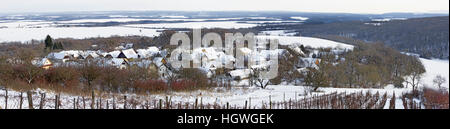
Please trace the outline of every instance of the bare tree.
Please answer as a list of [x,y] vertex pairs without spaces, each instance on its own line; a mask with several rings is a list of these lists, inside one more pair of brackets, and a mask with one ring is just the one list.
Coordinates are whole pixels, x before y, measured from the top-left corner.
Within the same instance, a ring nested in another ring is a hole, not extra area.
[[[109,90],[112,91],[119,91],[119,86],[121,82],[121,74],[117,74],[122,72],[121,70],[115,67],[109,66],[105,66],[102,70],[103,74],[104,73],[100,80],[101,80],[102,90],[105,91]],[[115,74],[113,74],[114,72]]]
[[406,70],[409,76],[407,76],[405,80],[408,83],[406,84],[411,84],[411,85],[413,89],[413,93],[414,95],[419,85],[423,75],[426,71],[423,65],[419,59],[415,57],[411,57],[408,61],[407,63],[408,63]]
[[433,83],[439,87],[439,90],[441,88],[442,84],[446,83],[446,78],[441,75],[437,75],[433,80]]
[[98,79],[101,75],[101,72],[99,72],[100,68],[97,66],[96,62],[86,61],[80,69],[79,71],[82,79],[87,83],[89,88],[90,88],[91,92],[92,98],[91,108],[93,109],[95,105],[95,92],[93,84],[92,84],[94,80]]
[[21,79],[27,83],[28,84],[27,93],[27,97],[30,109],[33,109],[32,92],[33,87],[33,83],[38,77],[42,75],[43,71],[44,70],[34,65],[33,62],[36,56],[36,52],[34,50],[30,49],[22,48],[24,49],[19,49],[16,54],[15,59],[19,60],[15,62],[18,64],[14,64],[13,68],[14,74],[17,78]]
[[[5,104],[4,109],[7,109],[8,101],[8,89],[9,83],[11,83],[12,70],[11,66],[6,60],[7,58],[5,56],[1,56],[0,54],[0,86],[3,86],[5,91]],[[2,104],[1,106],[3,106]]]
[[253,80],[249,82],[257,86],[258,87],[262,87],[260,88],[265,89],[267,87],[270,82],[270,80],[268,79],[263,79],[265,78],[261,77],[261,73],[264,72],[264,68],[251,68],[250,79],[251,80]]

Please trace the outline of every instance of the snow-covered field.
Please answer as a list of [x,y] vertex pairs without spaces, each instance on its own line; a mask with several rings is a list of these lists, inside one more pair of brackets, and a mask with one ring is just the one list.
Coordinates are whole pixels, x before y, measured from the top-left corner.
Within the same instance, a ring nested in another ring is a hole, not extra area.
[[175,23],[155,24],[145,24],[129,25],[125,25],[130,27],[147,28],[154,28],[158,29],[171,28],[222,28],[229,29],[248,28],[257,26],[257,24],[239,23],[238,23],[234,21],[224,21],[222,22],[195,22],[179,23]]
[[310,18],[304,17],[299,16],[297,17],[291,17],[291,19],[304,20],[308,20]]
[[258,39],[278,39],[280,45],[303,44],[301,45],[308,46],[309,46],[313,48],[334,48],[349,49],[353,49],[353,47],[354,46],[341,43],[323,39],[310,37],[290,36],[258,36]]
[[[354,88],[320,88],[318,93],[306,94],[309,88],[304,86],[282,85],[270,85],[266,89],[262,89],[254,87],[250,88],[237,88],[231,91],[217,92],[201,92],[201,91],[190,93],[176,93],[176,95],[172,96],[172,100],[176,101],[191,102],[195,102],[195,98],[202,98],[204,103],[212,103],[217,102],[225,105],[228,101],[231,105],[235,105],[244,106],[246,99],[248,102],[251,98],[252,105],[259,107],[264,103],[268,103],[270,97],[272,101],[279,101],[298,100],[306,97],[310,97],[314,94],[328,94],[336,92],[339,93],[346,93],[369,92],[373,94],[378,92],[381,94],[387,93],[388,98],[393,96],[394,92],[397,97],[396,108],[402,109],[403,107],[399,96],[412,90],[412,87],[404,88],[396,88],[395,89],[393,85],[389,85],[382,89]],[[448,81],[449,79],[449,62],[441,60],[434,60],[420,59],[424,64],[427,71],[424,76],[424,80],[421,86],[427,85],[429,87],[433,88],[437,88],[432,81],[436,75],[442,75],[446,77],[447,83],[442,85],[448,89],[449,85]],[[167,95],[156,95],[156,98],[160,98],[162,99]],[[390,105],[386,105],[387,109]]]
[[263,31],[260,33],[273,36],[293,36],[298,33],[291,30],[271,30],[269,31]]
[[29,41],[33,39],[38,40],[42,40],[46,35],[50,35],[54,38],[73,38],[80,39],[94,37],[108,37],[116,35],[121,36],[135,35],[146,36],[155,36],[159,35],[158,29],[145,29],[126,27],[46,27],[44,28],[8,28],[0,29],[0,42],[7,41],[19,41],[24,42]]
[[113,22],[124,22],[139,21],[144,20],[146,19],[142,19],[126,18],[112,18],[108,19],[83,19],[77,20],[65,21],[55,22],[61,24],[67,23],[65,24],[70,23],[96,23]]
[[422,59],[420,59],[424,65],[427,72],[424,74],[423,81],[422,81],[427,87],[434,88],[438,88],[437,86],[433,84],[433,79],[434,79],[436,75],[440,75],[444,77],[445,77],[446,81],[442,86],[448,89],[449,89],[449,61],[447,60],[440,60],[434,59],[432,60],[420,58]]
[[56,27],[56,25],[75,24],[80,24],[94,22],[94,23],[111,22],[120,22],[139,21],[147,19],[129,19],[120,18],[118,19],[88,19],[68,21],[53,22],[41,21],[27,21],[5,22],[4,23],[0,22],[0,42],[18,41],[23,42],[29,41],[33,39],[42,40],[46,35],[50,35],[55,38],[74,38],[78,39],[94,37],[107,37],[115,35],[122,36],[134,35],[149,36],[156,36],[160,34],[157,30],[173,28],[224,28],[228,29],[233,28],[248,28],[257,26],[257,24],[243,23],[238,23],[233,21],[202,22],[208,19],[148,19],[147,20],[158,21],[190,21],[188,22],[179,23],[141,24],[128,25],[122,26],[100,27]]

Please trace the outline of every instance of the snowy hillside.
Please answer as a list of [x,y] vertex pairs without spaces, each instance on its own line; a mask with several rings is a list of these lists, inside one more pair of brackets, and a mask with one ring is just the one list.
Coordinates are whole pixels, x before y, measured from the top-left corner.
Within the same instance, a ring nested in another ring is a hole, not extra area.
[[[128,103],[133,102],[139,104],[144,104],[148,101],[155,103],[159,100],[163,100],[170,96],[170,102],[177,103],[194,103],[198,101],[205,105],[212,105],[217,104],[222,105],[226,104],[241,107],[247,104],[254,108],[261,108],[270,102],[285,102],[313,98],[320,96],[335,94],[344,95],[360,95],[368,93],[372,95],[379,93],[380,97],[386,93],[387,96],[385,104],[377,105],[385,108],[389,108],[389,102],[395,93],[396,97],[395,108],[400,109],[404,108],[400,96],[411,91],[411,87],[405,88],[395,88],[391,84],[381,89],[355,88],[319,88],[319,92],[310,92],[312,87],[302,86],[296,86],[287,84],[273,85],[269,85],[266,89],[262,89],[255,87],[248,87],[248,80],[241,80],[238,85],[243,85],[244,87],[223,88],[219,87],[208,90],[199,90],[191,92],[177,92],[153,94],[144,96],[133,94],[116,94],[113,96],[128,96]],[[307,37],[273,36],[261,36],[257,39],[276,39],[280,40],[280,44],[285,45],[300,44],[314,48],[353,49],[354,46],[322,39]],[[423,63],[427,72],[425,74],[421,85],[436,88],[432,81],[436,75],[443,75],[448,81],[449,77],[448,71],[449,69],[449,61],[420,59]],[[234,60],[234,58],[226,56],[223,52],[217,52],[212,48],[201,48],[197,50],[194,50],[192,56],[197,58],[202,57],[208,57],[206,58],[213,61],[220,60]],[[46,93],[48,101],[44,108],[54,109],[54,98],[56,94],[50,91],[42,90],[36,90],[34,96],[34,103],[37,107],[39,103],[39,93]],[[62,94],[61,98],[62,104],[61,108],[71,109],[75,100],[78,101],[81,96]],[[8,91],[8,108],[19,108],[19,92],[15,91]],[[155,47],[150,47],[147,49],[138,49],[133,57],[139,55],[142,57],[150,57],[161,51]],[[49,54],[61,60],[67,54],[71,54],[83,56],[96,52],[70,51],[64,51],[59,53]],[[103,95],[102,100],[111,102],[117,99],[117,108],[123,108],[125,101],[120,98],[115,98],[111,95]],[[250,73],[248,69],[230,71],[231,76],[246,76]],[[5,90],[0,90],[0,107],[5,108]],[[279,50],[262,52],[260,56],[267,56],[274,52],[279,52]],[[110,54],[118,57],[119,51],[113,51],[111,52],[104,52],[98,54]],[[103,102],[101,107],[104,108],[113,106],[109,103]],[[161,58],[157,58],[150,62],[161,64]],[[211,65],[207,63],[204,68],[209,69],[214,69]],[[443,86],[448,89],[450,83],[446,82]],[[22,108],[27,108],[28,105],[24,103]],[[81,104],[78,104],[77,108],[82,108]],[[246,50],[249,54],[253,50]],[[157,108],[157,104],[150,107]],[[86,103],[90,103],[88,98]],[[130,104],[128,108],[133,108]],[[145,108],[143,107],[133,107],[136,108]],[[23,101],[26,102],[26,96]],[[416,100],[407,100],[411,102]],[[380,103],[385,101],[376,101]]]
[[279,44],[282,45],[300,44],[305,46],[309,46],[313,48],[332,48],[345,49],[352,50],[354,46],[346,44],[332,41],[318,38],[308,37],[287,36],[258,36],[258,39],[262,39],[260,40],[267,39],[277,39],[279,40]]
[[[267,104],[275,105],[280,109],[294,106],[301,109],[307,108],[318,109],[339,108],[408,109],[407,104],[422,108],[426,106],[417,98],[405,98],[406,94],[411,93],[412,87],[401,81],[400,85],[407,85],[403,88],[397,88],[391,83],[395,83],[394,77],[403,79],[403,74],[391,76],[392,71],[383,71],[380,62],[385,61],[382,65],[391,65],[397,58],[386,61],[381,59],[389,57],[391,53],[383,55],[385,48],[373,49],[373,53],[359,53],[355,52],[353,57],[346,56],[353,51],[357,51],[354,46],[329,40],[311,37],[295,36],[297,32],[293,30],[268,30],[261,33],[273,36],[257,36],[257,49],[243,48],[234,50],[241,53],[245,61],[254,60],[258,64],[248,64],[247,68],[233,68],[219,69],[223,65],[234,66],[239,58],[232,55],[227,55],[225,51],[211,47],[204,47],[186,51],[190,59],[202,60],[199,69],[206,74],[204,78],[210,87],[188,91],[167,89],[155,93],[150,90],[140,93],[127,91],[124,89],[134,86],[129,82],[116,84],[125,88],[121,91],[111,93],[111,91],[94,93],[98,98],[90,101],[90,94],[84,96],[62,93],[59,99],[57,92],[44,89],[33,89],[33,103],[35,108],[41,106],[46,109],[54,109],[56,100],[60,100],[61,108],[67,109],[80,108],[90,108],[89,103],[96,103],[96,108],[132,108],[136,109],[155,108],[160,108],[163,102],[171,106],[167,108],[183,108],[182,105],[186,104],[188,109],[199,103],[207,108],[222,108],[230,106],[237,108],[267,108]],[[157,19],[114,18],[108,19],[83,19],[53,22],[45,21],[18,21],[0,22],[0,42],[7,41],[28,41],[32,39],[42,40],[46,35],[50,35],[54,38],[72,38],[79,39],[93,37],[107,37],[115,35],[124,36],[132,35],[147,36],[158,36],[162,30],[184,28],[219,28],[232,29],[256,27],[268,23],[281,23],[286,21],[279,19],[261,17],[198,19],[190,19],[185,16],[162,16]],[[109,51],[97,50],[67,50],[50,52],[45,58],[35,59],[39,61],[52,61],[54,67],[61,66],[66,63],[80,66],[85,59],[100,61],[102,66],[112,66],[124,71],[131,66],[149,67],[148,71],[155,70],[157,75],[154,80],[138,79],[132,81],[153,81],[157,80],[163,83],[167,83],[171,77],[178,81],[174,75],[179,69],[172,70],[171,62],[167,63],[166,59],[170,49],[162,47],[151,46],[135,50],[131,42],[131,47],[121,46]],[[426,70],[419,84],[419,90],[425,87],[435,89],[440,92],[449,90],[449,60],[432,60],[420,58]],[[293,80],[283,78],[273,84],[270,79],[262,80],[269,86],[265,87],[256,85],[255,80],[260,79],[255,72],[260,69],[268,68],[270,62],[265,60],[274,57],[281,57],[278,64],[284,64],[282,68],[289,68],[278,76],[292,76]],[[0,108],[28,108],[26,92],[13,91],[0,86]],[[98,27],[78,27],[76,25],[136,22],[149,21],[149,23],[124,24],[112,26]],[[279,43],[279,48],[275,50],[268,50],[264,48],[270,39],[277,39]],[[446,81],[440,90],[433,81],[437,75],[442,75]],[[310,80],[316,79],[321,82],[336,82],[336,84],[323,84],[317,85],[305,82],[306,78]],[[310,18],[297,16],[289,18],[300,24]],[[374,80],[353,84],[357,79],[353,80],[353,75],[359,79],[365,77]],[[401,67],[391,68],[397,70],[404,70],[407,63],[395,63]],[[332,102],[351,104],[353,105],[338,104],[342,107],[333,107]],[[351,78],[339,78],[332,81],[331,77],[341,77],[347,75]],[[153,82],[140,87],[154,87]],[[333,75],[321,71],[325,70],[338,73]],[[415,54],[395,52],[402,56]],[[325,101],[330,103],[322,105],[314,105]],[[325,65],[336,69],[325,69]],[[187,85],[196,86],[191,83],[182,82]],[[370,64],[372,67],[358,67]],[[127,74],[123,76],[131,76],[135,74]],[[349,80],[349,86],[344,83]],[[324,73],[330,77],[326,79]],[[313,85],[318,87],[306,86]]]
[[[236,21],[222,21],[225,20],[233,20],[231,19],[181,19],[179,18],[175,19],[171,18],[148,19],[128,18],[95,19],[84,19],[64,21],[54,21],[32,20],[4,21],[4,22],[0,20],[0,42],[11,42],[15,41],[26,42],[33,39],[38,40],[42,40],[46,35],[50,35],[55,38],[71,38],[80,39],[94,37],[126,36],[136,35],[141,36],[147,36],[151,37],[160,35],[159,31],[164,29],[183,28],[224,28],[228,29],[235,28],[235,29],[242,28],[247,28],[254,27],[261,23],[239,23]],[[100,24],[114,23],[141,22],[141,21],[156,22],[152,24],[138,24],[105,26],[94,26]],[[91,25],[94,27],[78,27],[84,25]],[[175,23],[169,23],[171,22],[177,22]]]
[[421,58],[421,60],[424,65],[427,72],[425,74],[423,79],[423,83],[427,85],[427,87],[435,88],[439,88],[437,86],[433,84],[433,79],[438,75],[444,76],[447,81],[443,85],[443,87],[446,87],[448,91],[449,87],[449,61],[447,60],[433,60],[425,59]]

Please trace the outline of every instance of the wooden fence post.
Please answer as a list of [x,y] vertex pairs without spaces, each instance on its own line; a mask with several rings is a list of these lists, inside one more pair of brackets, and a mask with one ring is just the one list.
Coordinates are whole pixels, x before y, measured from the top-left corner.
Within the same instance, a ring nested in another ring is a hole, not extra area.
[[247,99],[245,102],[244,109],[247,109]]
[[114,110],[115,109],[116,109],[115,96],[113,94],[113,106],[112,104]]
[[292,109],[291,104],[291,99],[289,99],[289,109]]
[[251,109],[251,96],[249,99],[249,105],[248,109]]
[[295,92],[295,101],[297,101],[297,92]]
[[269,109],[272,109],[272,106],[271,95],[269,95]]
[[162,109],[162,99],[159,99],[159,109]]
[[124,107],[122,108],[126,109],[127,107],[127,96],[125,94],[124,99]]
[[58,109],[58,95],[55,95],[55,109]]
[[76,109],[79,109],[79,97],[77,97],[76,100]]
[[23,99],[23,92],[20,92],[20,96],[19,105],[19,109],[22,109]]
[[91,109],[95,109],[95,94],[94,90],[92,90],[91,97],[92,97],[91,100]]
[[205,109],[203,107],[202,98],[200,98],[200,109]]
[[76,109],[76,100],[77,99],[73,98],[73,109]]
[[150,100],[145,100],[147,101],[146,104],[146,109],[150,109],[151,104]]
[[260,102],[262,102],[261,105],[261,109],[265,109],[266,108],[263,100]]
[[164,105],[166,105],[166,109],[169,109],[169,99],[167,95],[165,99],[166,104]]
[[102,95],[100,95],[99,100],[99,109],[102,109]]
[[32,96],[33,92],[30,90],[28,91],[27,92],[27,97],[29,108],[30,109],[34,109],[33,105],[33,101]]
[[4,109],[8,109],[8,90],[9,89],[5,88],[5,105]]
[[86,105],[84,96],[82,96],[83,108],[84,109],[86,109]]
[[197,106],[198,102],[198,98],[195,99],[194,109],[198,109],[197,108],[198,104]]
[[41,98],[39,106],[39,109],[43,109],[45,101],[46,94],[45,93],[41,93]]

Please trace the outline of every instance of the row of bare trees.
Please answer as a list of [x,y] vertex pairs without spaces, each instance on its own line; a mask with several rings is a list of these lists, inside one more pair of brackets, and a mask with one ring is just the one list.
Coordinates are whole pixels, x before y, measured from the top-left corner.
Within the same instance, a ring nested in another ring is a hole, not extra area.
[[325,51],[320,57],[320,63],[318,63],[318,69],[310,69],[304,80],[313,86],[324,87],[330,86],[333,87],[351,87],[374,88],[380,88],[389,84],[393,84],[397,87],[404,87],[405,83],[407,88],[410,84],[415,92],[421,81],[422,76],[426,71],[421,61],[417,57],[405,55],[398,52],[381,44],[359,44],[352,51],[338,55]]
[[[0,52],[0,85],[6,89],[18,91],[22,94],[26,92],[29,105],[33,105],[33,98],[34,90],[39,89],[46,89],[60,93],[62,92],[75,95],[90,96],[95,100],[95,94],[102,93],[123,93],[146,94],[170,90],[193,90],[215,86],[214,82],[208,80],[205,73],[198,69],[184,69],[177,71],[173,80],[168,81],[160,77],[157,68],[145,67],[140,67],[136,65],[132,65],[123,70],[116,67],[93,60],[86,60],[75,63],[62,64],[54,66],[49,69],[44,69],[37,64],[40,58],[42,50],[19,46],[16,49]],[[31,108],[34,106],[28,106]]]

